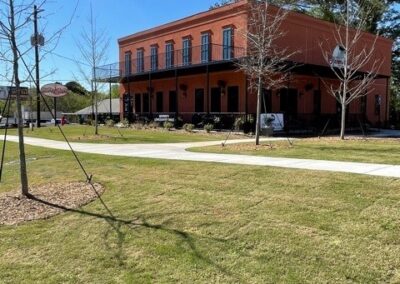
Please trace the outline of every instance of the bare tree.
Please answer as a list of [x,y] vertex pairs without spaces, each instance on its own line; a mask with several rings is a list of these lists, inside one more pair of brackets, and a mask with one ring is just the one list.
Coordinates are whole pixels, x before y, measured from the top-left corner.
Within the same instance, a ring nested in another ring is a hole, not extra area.
[[364,41],[365,35],[363,31],[369,16],[373,11],[364,7],[361,9],[360,5],[351,0],[347,0],[345,4],[344,11],[339,14],[339,18],[341,22],[336,24],[334,34],[334,38],[337,44],[332,56],[332,46],[323,41],[320,45],[325,60],[330,66],[339,83],[337,84],[328,83],[325,79],[322,80],[328,91],[341,105],[341,122],[340,139],[344,139],[345,135],[346,119],[346,109],[352,101],[367,95],[371,88],[378,72],[383,62],[375,57],[375,48],[378,35],[376,35],[372,41]]
[[3,48],[0,54],[0,59],[3,63],[11,65],[12,69],[12,79],[9,79],[11,83],[15,88],[18,125],[19,149],[20,171],[20,175],[22,194],[29,197],[29,192],[24,143],[23,126],[23,120],[21,106],[21,89],[20,62],[22,55],[30,50],[22,51],[19,49],[27,42],[22,35],[26,30],[29,19],[26,15],[27,11],[33,7],[33,2],[27,4],[25,3],[14,3],[17,1],[11,0],[2,0],[0,3],[2,5],[0,23],[0,38]]
[[[37,1],[11,0],[0,0],[0,60],[2,64],[3,73],[0,77],[4,81],[8,82],[13,88],[13,94],[12,99],[16,98],[16,107],[18,127],[19,147],[20,174],[22,194],[30,198],[26,164],[23,129],[22,104],[21,90],[23,84],[33,79],[32,73],[34,68],[28,65],[26,58],[32,49],[30,38],[31,28],[31,18],[34,5]],[[70,23],[69,23],[50,36],[47,43],[54,44],[53,49],[55,48],[62,33]],[[39,9],[44,6],[47,0],[43,0],[37,5]],[[12,74],[9,78],[8,73]]]
[[247,56],[238,63],[238,67],[247,75],[249,82],[249,87],[253,90],[257,91],[256,131],[256,145],[259,145],[261,110],[261,105],[263,89],[279,88],[287,79],[288,73],[291,67],[288,66],[287,61],[297,52],[289,52],[287,49],[277,45],[277,40],[283,37],[285,33],[281,26],[284,19],[286,18],[288,11],[277,6],[272,6],[268,0],[254,0],[249,2],[249,8],[248,25],[247,29],[240,32],[246,40],[248,44],[247,49]]
[[95,135],[98,135],[98,84],[96,80],[97,75],[96,70],[99,66],[104,65],[107,58],[107,53],[110,43],[110,39],[107,35],[105,30],[99,31],[93,15],[93,11],[92,4],[90,4],[90,15],[89,20],[90,30],[83,29],[80,39],[75,42],[80,52],[83,62],[90,66],[90,70],[85,69],[85,67],[78,63],[78,67],[81,75],[91,87],[92,105],[94,105],[95,123]]

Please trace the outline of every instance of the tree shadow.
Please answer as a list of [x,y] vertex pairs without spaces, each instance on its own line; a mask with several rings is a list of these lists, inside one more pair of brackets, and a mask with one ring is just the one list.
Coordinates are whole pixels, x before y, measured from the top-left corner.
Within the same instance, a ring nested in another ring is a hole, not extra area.
[[[137,217],[130,220],[119,218],[114,216],[108,207],[106,207],[108,214],[110,215],[91,212],[85,210],[70,208],[44,200],[33,195],[29,195],[31,199],[46,205],[52,207],[65,211],[96,218],[106,221],[111,228],[104,233],[104,240],[107,240],[112,232],[115,232],[117,240],[116,245],[116,249],[106,242],[105,242],[107,250],[115,250],[114,255],[118,262],[118,266],[124,267],[126,258],[124,255],[124,251],[123,247],[127,234],[122,228],[128,228],[129,230],[133,230],[137,228],[145,228],[153,230],[166,232],[177,237],[187,244],[193,254],[200,260],[210,266],[215,268],[226,275],[234,278],[240,282],[243,280],[241,276],[236,273],[217,263],[207,256],[201,253],[196,244],[196,238],[208,239],[217,242],[225,243],[229,240],[222,238],[218,238],[206,236],[200,236],[180,230],[169,227],[163,224],[153,224],[147,221],[146,217],[142,216]],[[101,204],[105,205],[104,200]]]

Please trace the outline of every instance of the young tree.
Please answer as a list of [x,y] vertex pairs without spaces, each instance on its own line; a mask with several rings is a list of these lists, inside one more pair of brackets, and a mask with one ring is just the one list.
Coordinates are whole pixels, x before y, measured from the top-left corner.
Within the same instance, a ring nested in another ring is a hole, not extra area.
[[282,29],[281,24],[288,14],[287,10],[270,5],[270,1],[264,0],[250,1],[249,6],[248,26],[247,30],[241,32],[242,36],[246,39],[248,45],[246,58],[242,60],[238,63],[238,67],[246,74],[250,83],[249,87],[257,92],[256,130],[256,145],[259,145],[260,130],[261,106],[263,89],[278,88],[286,81],[290,67],[286,64],[290,58],[295,52],[289,52],[288,50],[277,45],[277,40],[286,34]]
[[83,29],[80,40],[76,41],[76,44],[81,54],[82,60],[84,62],[89,66],[90,66],[90,70],[86,70],[84,66],[79,65],[79,69],[81,74],[87,83],[91,86],[92,104],[94,105],[95,123],[95,135],[98,135],[98,84],[96,80],[97,75],[96,70],[99,66],[104,65],[107,58],[107,53],[110,43],[110,39],[104,30],[99,31],[96,22],[94,18],[92,6],[90,3],[90,15],[89,20],[90,30]]
[[[23,195],[30,197],[28,184],[23,131],[22,102],[21,93],[22,84],[33,78],[32,73],[33,69],[29,67],[26,59],[28,54],[32,50],[30,38],[31,28],[32,24],[31,20],[32,12],[34,5],[37,1],[13,0],[0,0],[0,61],[2,61],[2,71],[4,71],[0,76],[2,80],[7,82],[14,87],[13,92],[14,94],[12,98],[16,100],[16,110],[18,123],[19,150],[20,170],[21,187]],[[62,32],[68,25],[57,31],[48,38],[47,43],[52,45],[54,49],[57,44]],[[47,0],[43,0],[37,5],[39,10],[44,6]],[[11,70],[11,76],[7,76],[9,70]]]
[[4,63],[12,66],[12,78],[8,80],[14,87],[16,98],[16,102],[18,125],[19,149],[20,175],[22,194],[29,197],[29,192],[24,143],[23,126],[23,121],[21,105],[21,87],[20,64],[21,57],[26,51],[21,51],[20,49],[24,44],[25,38],[21,36],[26,29],[29,22],[29,17],[26,16],[27,11],[33,7],[33,2],[29,3],[20,2],[12,0],[2,0],[0,3],[2,5],[0,23],[0,38],[3,48],[0,54],[0,60]]
[[334,52],[333,57],[331,47],[327,44],[321,43],[321,48],[325,60],[330,66],[336,78],[340,82],[337,85],[323,81],[329,92],[341,105],[341,122],[340,139],[344,139],[346,123],[346,109],[351,102],[357,99],[367,95],[374,82],[376,75],[380,68],[382,63],[375,57],[375,44],[378,36],[376,35],[373,41],[368,43],[363,43],[363,31],[368,17],[367,8],[359,5],[352,0],[347,0],[345,11],[339,14],[341,24],[336,24],[334,36],[337,45]]

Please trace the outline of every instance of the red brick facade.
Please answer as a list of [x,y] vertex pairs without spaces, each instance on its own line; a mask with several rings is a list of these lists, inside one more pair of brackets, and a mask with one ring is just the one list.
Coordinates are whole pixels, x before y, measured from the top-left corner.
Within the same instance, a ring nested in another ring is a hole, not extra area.
[[[194,114],[211,113],[217,115],[239,115],[254,114],[256,110],[256,95],[247,89],[246,75],[238,71],[230,60],[246,56],[246,42],[242,35],[247,28],[247,1],[243,0],[231,5],[201,13],[161,26],[119,39],[120,67],[122,71],[121,99],[130,97],[130,106],[121,104],[121,116],[133,118],[143,116],[156,116],[162,113],[172,113],[181,117],[190,123]],[[287,90],[273,90],[266,98],[269,105],[266,109],[270,112],[280,112],[287,113],[287,117],[296,117],[300,120],[310,122],[324,115],[334,115],[337,111],[336,100],[328,93],[318,73],[294,73],[287,85]],[[333,24],[291,11],[281,27],[286,31],[286,35],[280,39],[278,44],[285,48],[298,51],[292,60],[305,66],[312,66],[315,70],[330,69],[322,55],[320,44],[323,41],[332,46],[332,51],[336,44],[333,35],[335,27]],[[384,123],[388,118],[388,84],[391,73],[391,55],[392,41],[381,37],[377,40],[375,56],[382,62],[379,74],[382,79],[377,79],[373,87],[368,94],[365,101],[354,101],[349,108],[349,113],[362,117],[372,124]],[[374,42],[374,35],[365,33],[362,38],[363,45]],[[225,50],[224,36],[232,36],[231,49]],[[208,49],[203,48],[205,41],[209,45]],[[172,45],[173,51],[168,50]]]

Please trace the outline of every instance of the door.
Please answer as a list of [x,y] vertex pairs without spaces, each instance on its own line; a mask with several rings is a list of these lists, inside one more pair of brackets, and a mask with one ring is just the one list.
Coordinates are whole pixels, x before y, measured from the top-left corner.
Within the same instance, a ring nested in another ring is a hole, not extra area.
[[287,115],[292,115],[292,116],[297,114],[298,99],[297,94],[298,94],[297,89],[293,89],[289,88],[290,89],[281,89],[280,92],[280,107],[281,111],[285,113]]
[[135,113],[141,113],[141,94],[135,94]]
[[144,93],[143,96],[143,112],[146,113],[150,112],[150,106],[149,95],[148,93]]
[[272,113],[272,92],[271,90],[263,89],[263,94],[262,98],[261,111],[263,113]]
[[161,92],[157,92],[156,95],[156,111],[159,112],[163,112],[163,93]]
[[221,89],[219,88],[212,88],[211,91],[211,112],[221,112]]
[[321,91],[319,90],[315,90],[313,94],[313,113],[316,115],[320,115],[321,113]]
[[174,113],[178,112],[177,111],[177,96],[176,91],[170,91],[169,94],[169,112]]
[[229,87],[228,88],[227,97],[228,103],[227,101],[228,107],[228,112],[239,112],[239,87],[237,86],[231,86]]
[[196,89],[195,92],[195,112],[199,113],[200,112],[204,112],[204,89]]

